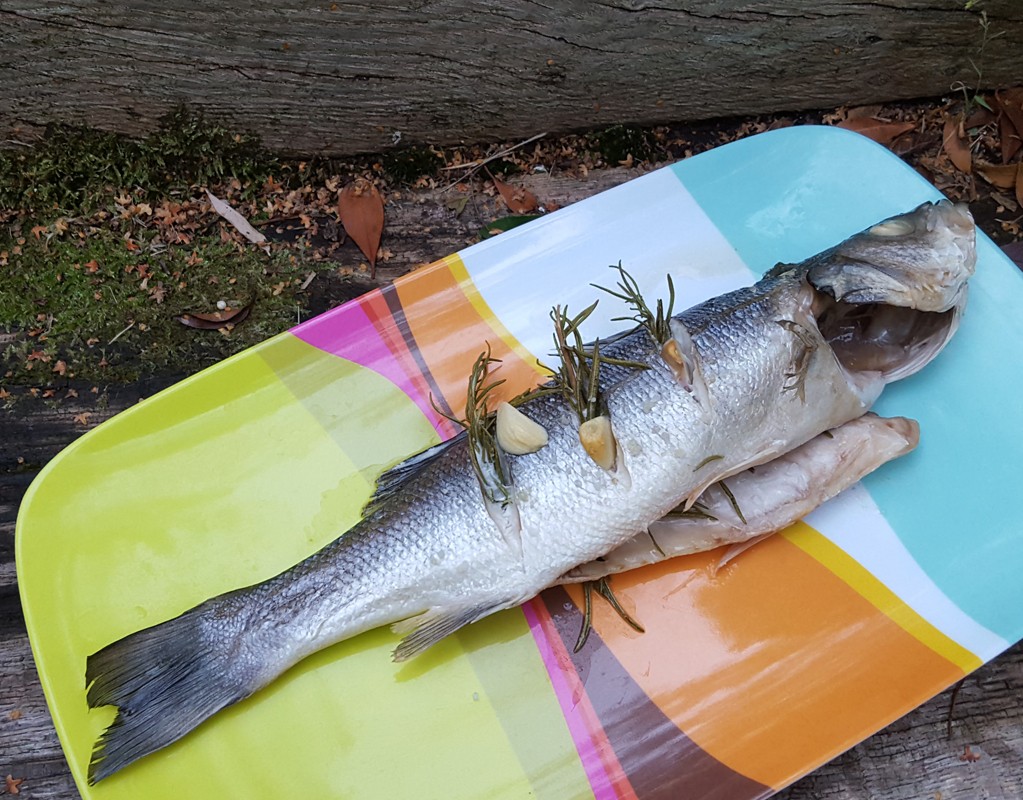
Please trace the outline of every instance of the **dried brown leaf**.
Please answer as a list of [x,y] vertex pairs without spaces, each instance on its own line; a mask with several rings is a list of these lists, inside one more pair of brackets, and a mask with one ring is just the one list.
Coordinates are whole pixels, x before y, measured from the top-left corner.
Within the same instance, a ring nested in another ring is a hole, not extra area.
[[943,147],[952,162],[959,170],[968,174],[972,172],[972,154],[968,145],[962,138],[959,119],[950,117],[945,121],[943,133]]
[[1008,115],[1003,113],[999,117],[999,143],[1002,162],[1006,164],[1010,162],[1023,145],[1023,138],[1017,132]]
[[215,212],[228,222],[251,243],[262,245],[264,250],[269,254],[269,246],[265,244],[266,238],[263,234],[255,230],[244,216],[237,211],[229,204],[206,190],[206,194]]
[[1017,172],[1015,186],[1015,192],[1017,201],[1023,207],[1023,163],[1017,166]]
[[383,200],[375,186],[365,179],[359,179],[343,188],[338,197],[338,215],[345,230],[369,261],[371,269],[371,276],[375,278],[375,266],[384,224],[384,209]]
[[500,194],[506,205],[513,214],[530,214],[536,211],[539,206],[537,197],[525,187],[516,187],[508,184],[491,175],[494,185]]
[[976,170],[983,178],[996,187],[1003,189],[1011,189],[1016,185],[1017,179],[1017,175],[1020,170],[1020,164],[1005,164],[999,165],[978,161],[976,165]]
[[992,111],[987,108],[982,107],[978,107],[966,119],[963,126],[967,129],[982,127],[992,122],[996,119],[996,115]]
[[881,112],[882,107],[879,103],[872,105],[853,107],[845,109],[844,120],[861,119],[874,117]]
[[994,93],[994,107],[998,108],[1009,120],[1014,128],[1017,136],[1023,138],[1023,86]]
[[965,745],[963,754],[959,756],[960,760],[972,763],[981,759],[982,755],[973,751],[969,745]]
[[239,324],[245,320],[251,312],[254,303],[250,303],[239,309],[231,309],[210,313],[191,312],[176,316],[175,320],[186,326],[203,330],[214,330]]
[[863,135],[884,146],[889,146],[900,136],[912,130],[917,126],[914,122],[887,122],[871,117],[854,117],[841,122],[837,126],[841,128],[854,131]]

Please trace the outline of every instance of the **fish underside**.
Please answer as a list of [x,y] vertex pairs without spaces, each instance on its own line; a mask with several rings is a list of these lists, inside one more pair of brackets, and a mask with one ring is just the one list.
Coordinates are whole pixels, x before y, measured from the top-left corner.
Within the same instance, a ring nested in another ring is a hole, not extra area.
[[[601,344],[601,356],[633,363],[600,368],[601,398],[613,431],[614,464],[602,468],[581,448],[578,417],[561,396],[540,396],[519,409],[547,431],[547,444],[533,453],[505,456],[507,493],[500,504],[484,498],[465,435],[416,456],[383,476],[359,523],[309,558],[267,581],[217,596],[169,621],[124,637],[89,657],[86,672],[88,706],[117,706],[117,717],[95,744],[88,777],[92,783],[179,739],[221,709],[255,693],[312,652],[379,626],[391,625],[404,636],[394,652],[396,660],[410,658],[461,627],[500,610],[520,605],[554,583],[581,578],[571,571],[612,561],[681,508],[691,510],[706,490],[731,477],[751,475],[828,431],[863,416],[888,382],[913,374],[938,354],[958,327],[975,261],[973,220],[965,209],[942,201],[884,221],[799,265],[778,265],[756,284],[707,301],[671,318],[669,341],[656,342],[642,326]],[[830,490],[818,488],[808,493],[821,502]]]

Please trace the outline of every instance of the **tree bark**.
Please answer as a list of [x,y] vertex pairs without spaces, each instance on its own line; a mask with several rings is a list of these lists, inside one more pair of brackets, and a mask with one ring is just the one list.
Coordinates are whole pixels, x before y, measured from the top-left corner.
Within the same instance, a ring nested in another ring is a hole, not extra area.
[[50,122],[75,123],[131,135],[144,135],[175,105],[186,104],[259,137],[272,149],[293,154],[379,152],[396,144],[489,141],[604,127],[615,123],[652,124],[943,95],[954,84],[1015,85],[1023,74],[1023,5],[1016,0],[989,0],[968,10],[966,0],[657,0],[564,0],[558,3],[512,0],[460,3],[453,0],[383,0],[379,2],[230,0],[218,3],[109,0],[0,0],[0,142],[28,140]]

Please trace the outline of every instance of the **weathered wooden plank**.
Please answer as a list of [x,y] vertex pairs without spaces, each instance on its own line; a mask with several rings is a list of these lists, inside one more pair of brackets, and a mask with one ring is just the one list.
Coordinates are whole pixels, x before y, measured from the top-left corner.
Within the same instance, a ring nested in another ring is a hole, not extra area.
[[1020,698],[1023,687],[1023,643],[1016,646],[966,679],[958,695],[952,713],[951,735],[948,730],[951,690],[943,693],[814,772],[778,796],[784,800],[850,800],[855,797],[876,800],[907,800],[913,798],[1000,800],[1023,797],[1023,732]]
[[333,154],[381,151],[399,141],[449,143],[515,138],[544,130],[560,132],[625,123],[643,124],[941,95],[956,81],[976,82],[975,62],[989,85],[1014,85],[1023,73],[1023,6],[1015,0],[988,0],[982,4],[990,24],[986,47],[977,10],[961,0],[888,0],[881,2],[774,0],[567,0],[558,4],[526,0],[490,0],[468,4],[450,0],[314,3],[297,0],[229,0],[216,4],[72,0],[3,0],[0,15],[0,140],[21,140],[51,121],[72,122],[135,135],[152,130],[160,116],[182,101],[259,135],[273,149],[285,152]]

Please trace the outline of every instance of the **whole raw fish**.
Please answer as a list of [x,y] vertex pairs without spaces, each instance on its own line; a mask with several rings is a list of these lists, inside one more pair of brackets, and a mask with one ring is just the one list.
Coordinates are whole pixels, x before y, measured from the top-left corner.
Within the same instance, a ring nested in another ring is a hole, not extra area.
[[958,325],[975,262],[973,221],[968,212],[943,201],[885,221],[800,265],[777,267],[753,286],[715,298],[672,318],[662,342],[640,327],[600,347],[604,357],[633,363],[602,368],[600,389],[613,459],[601,462],[581,445],[580,419],[562,396],[543,396],[522,406],[520,412],[546,431],[546,444],[532,453],[497,455],[506,468],[498,498],[484,491],[465,435],[423,453],[382,476],[377,494],[356,526],[298,565],[262,583],[215,597],[171,620],[127,636],[89,657],[86,672],[90,707],[117,706],[119,715],[95,745],[89,780],[97,781],[182,737],[219,710],[258,691],[312,652],[375,627],[392,624],[404,635],[394,658],[409,658],[464,625],[527,600],[577,566],[611,552],[681,504],[691,505],[712,484],[787,453],[819,434],[865,414],[886,383],[919,370],[943,348]]

